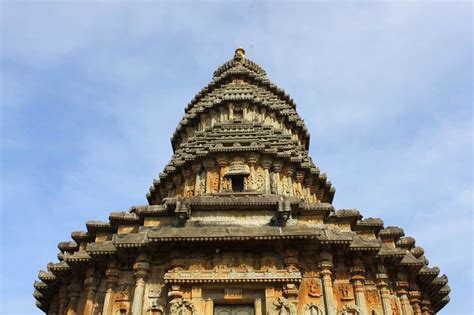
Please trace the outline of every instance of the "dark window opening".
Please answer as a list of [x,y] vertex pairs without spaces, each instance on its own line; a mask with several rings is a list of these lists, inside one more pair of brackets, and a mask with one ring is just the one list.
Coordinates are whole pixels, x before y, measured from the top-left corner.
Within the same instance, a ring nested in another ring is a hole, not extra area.
[[242,192],[244,189],[244,177],[242,176],[233,176],[232,179],[232,188],[233,192]]

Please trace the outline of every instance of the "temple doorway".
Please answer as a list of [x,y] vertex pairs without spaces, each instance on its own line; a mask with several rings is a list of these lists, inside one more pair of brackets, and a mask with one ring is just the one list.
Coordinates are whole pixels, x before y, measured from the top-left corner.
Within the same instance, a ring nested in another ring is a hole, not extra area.
[[214,315],[254,315],[254,308],[253,306],[245,305],[216,305],[214,309]]

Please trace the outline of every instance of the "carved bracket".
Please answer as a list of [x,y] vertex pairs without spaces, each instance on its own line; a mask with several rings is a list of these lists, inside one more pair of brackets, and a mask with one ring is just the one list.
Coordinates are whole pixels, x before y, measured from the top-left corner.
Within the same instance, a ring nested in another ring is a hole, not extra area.
[[191,209],[187,203],[185,202],[180,198],[176,200],[176,203],[175,214],[178,219],[180,223],[183,223],[190,218],[191,214]]
[[283,199],[282,197],[282,199],[278,201],[278,206],[277,215],[279,220],[282,225],[286,225],[287,222],[290,218],[291,220],[291,206],[289,200]]

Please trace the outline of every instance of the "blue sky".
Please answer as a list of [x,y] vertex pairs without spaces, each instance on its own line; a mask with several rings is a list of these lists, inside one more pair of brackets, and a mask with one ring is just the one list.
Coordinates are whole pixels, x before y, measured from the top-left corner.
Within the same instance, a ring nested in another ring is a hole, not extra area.
[[294,98],[311,134],[311,155],[318,166],[327,173],[337,190],[334,202],[336,208],[358,208],[365,217],[381,217],[387,225],[399,225],[423,247],[432,266],[438,266],[450,277],[451,302],[440,314],[471,314],[473,310],[473,214],[472,4],[468,2],[304,2],[291,4],[283,2],[203,2],[193,4],[189,2],[45,2],[1,1],[1,277],[0,314],[38,314],[32,296],[33,284],[39,270],[56,257],[58,242],[70,239],[70,232],[85,229],[86,220],[107,220],[110,211],[128,210],[131,205],[146,204],[145,192],[171,157],[170,136],[184,112],[184,107],[211,78],[213,70],[232,57],[236,46],[246,47],[247,56],[261,65],[274,83],[283,88]]

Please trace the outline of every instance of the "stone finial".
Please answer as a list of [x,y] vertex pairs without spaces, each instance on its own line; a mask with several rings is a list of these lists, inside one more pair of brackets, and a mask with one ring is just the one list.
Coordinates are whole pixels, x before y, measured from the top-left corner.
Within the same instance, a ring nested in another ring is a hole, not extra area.
[[235,59],[244,59],[245,57],[245,50],[242,48],[240,47],[235,50],[234,60]]

